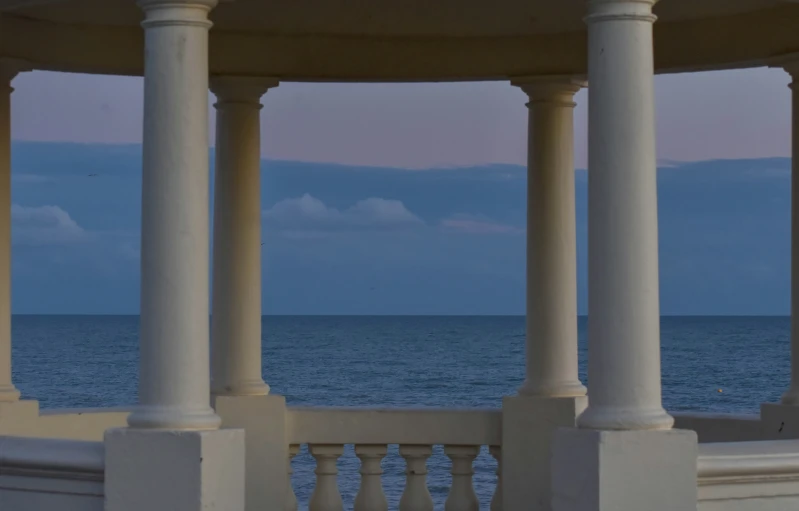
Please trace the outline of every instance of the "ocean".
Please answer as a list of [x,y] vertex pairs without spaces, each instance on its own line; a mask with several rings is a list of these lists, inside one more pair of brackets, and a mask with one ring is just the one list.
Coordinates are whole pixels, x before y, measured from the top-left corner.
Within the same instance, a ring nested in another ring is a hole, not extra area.
[[[274,393],[284,395],[290,405],[401,407],[499,407],[503,396],[514,394],[524,377],[525,321],[523,317],[347,316],[267,316],[263,318],[264,377]],[[777,401],[790,379],[789,317],[663,317],[661,323],[663,401],[667,410],[756,414],[761,403]],[[38,399],[42,408],[125,406],[136,402],[138,316],[14,316],[12,325],[14,382],[26,398]],[[439,446],[429,462],[429,486],[437,508],[442,507],[449,484],[448,461]],[[391,508],[395,508],[402,491],[404,464],[393,446],[384,462],[384,484]],[[339,462],[339,484],[346,507],[351,507],[357,488],[358,461],[350,445]],[[294,461],[294,485],[302,510],[313,488],[313,460],[304,449]],[[475,489],[485,509],[493,493],[495,461],[484,451],[475,463]],[[579,318],[580,376],[589,385],[586,376],[586,318]]]

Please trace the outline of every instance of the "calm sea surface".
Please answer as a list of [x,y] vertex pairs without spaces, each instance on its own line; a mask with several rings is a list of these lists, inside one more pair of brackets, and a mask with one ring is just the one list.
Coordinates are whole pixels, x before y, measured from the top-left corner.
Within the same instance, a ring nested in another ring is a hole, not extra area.
[[[413,407],[500,407],[502,396],[514,394],[524,378],[524,317],[271,317],[263,318],[264,377],[275,393],[285,395],[290,405]],[[780,317],[665,317],[662,321],[663,404],[670,410],[756,413],[761,402],[776,401],[789,382],[789,319]],[[136,403],[138,318],[106,316],[15,316],[13,323],[14,381],[25,397],[39,400],[43,408],[116,406]],[[439,448],[430,461],[429,485],[438,509],[442,506],[449,483],[448,461]],[[391,507],[395,508],[403,487],[403,462],[396,454],[396,445],[384,462],[384,483]],[[313,488],[313,461],[305,451],[294,460],[294,487],[303,508]],[[495,463],[484,451],[475,465],[475,488],[485,508],[493,492]],[[358,462],[350,448],[339,461],[341,492],[349,508],[357,490]],[[580,318],[580,377],[586,382],[586,323]]]

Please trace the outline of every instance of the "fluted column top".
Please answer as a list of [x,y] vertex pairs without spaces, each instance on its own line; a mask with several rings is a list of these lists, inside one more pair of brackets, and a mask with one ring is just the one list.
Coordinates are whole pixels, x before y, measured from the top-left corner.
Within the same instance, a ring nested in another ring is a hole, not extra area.
[[23,60],[7,58],[0,58],[0,87],[4,88],[6,87],[10,87],[10,83],[15,76],[21,72],[31,71],[33,68],[29,63]]
[[218,101],[215,105],[219,106],[229,104],[248,104],[260,106],[260,98],[271,88],[279,87],[279,80],[275,78],[261,77],[227,76],[211,76],[209,83],[209,88],[217,97]]
[[795,52],[777,56],[773,58],[769,61],[769,67],[776,68],[783,68],[794,80],[799,78],[799,52]]
[[520,77],[511,79],[511,84],[518,87],[527,94],[530,99],[528,106],[541,103],[555,104],[563,106],[577,106],[572,97],[582,88],[587,87],[588,84],[584,77],[572,76],[544,76],[540,77]]
[[587,4],[588,14],[583,20],[588,24],[602,21],[619,20],[633,20],[654,22],[657,18],[652,12],[652,8],[658,0],[588,0]]
[[147,28],[159,26],[189,25],[210,28],[213,24],[208,18],[208,14],[217,4],[219,0],[136,0],[138,5],[146,13],[146,17],[141,26]]

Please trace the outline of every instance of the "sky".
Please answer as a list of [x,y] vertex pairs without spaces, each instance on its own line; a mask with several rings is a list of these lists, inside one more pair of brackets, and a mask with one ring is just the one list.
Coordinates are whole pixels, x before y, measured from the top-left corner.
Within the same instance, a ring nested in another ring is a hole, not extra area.
[[[434,167],[526,162],[526,95],[517,88],[503,82],[403,84],[325,84],[285,83],[263,96],[262,125],[262,155],[269,159],[422,169]],[[656,76],[658,158],[686,161],[786,156],[790,154],[790,96],[788,75],[779,69],[760,69]],[[12,97],[13,139],[31,141],[66,141],[92,143],[136,143],[141,141],[142,101],[142,78],[38,72],[20,74],[14,81],[15,92]],[[587,92],[577,94],[575,118],[575,160],[578,167],[587,166]]]
[[[460,84],[284,84],[266,94],[263,103],[262,221],[263,311],[269,314],[522,314],[524,310],[526,114],[524,94],[504,82]],[[661,76],[656,79],[658,118],[661,309],[664,314],[787,314],[789,301],[790,217],[790,98],[787,75],[774,69]],[[13,307],[14,313],[138,313],[141,170],[141,79],[36,72],[22,75],[14,81],[12,139]],[[586,172],[577,170],[578,312],[586,314],[587,264]],[[586,159],[586,93],[577,96],[575,165],[582,169]]]

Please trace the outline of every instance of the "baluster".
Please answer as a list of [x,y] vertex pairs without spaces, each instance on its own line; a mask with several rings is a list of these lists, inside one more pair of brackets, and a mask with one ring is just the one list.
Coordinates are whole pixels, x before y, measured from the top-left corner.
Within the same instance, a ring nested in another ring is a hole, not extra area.
[[300,445],[290,445],[289,448],[287,460],[287,471],[288,477],[287,482],[286,511],[298,511],[298,502],[293,488],[292,481],[293,470],[292,465],[292,460],[298,453],[300,449]]
[[361,475],[361,484],[354,502],[354,511],[388,511],[388,504],[383,489],[381,476],[383,472],[381,464],[382,460],[387,454],[387,445],[355,445],[355,453],[361,461],[360,473]]
[[309,450],[316,461],[316,484],[309,503],[309,511],[343,511],[343,502],[337,484],[337,460],[343,453],[343,445],[309,445]]
[[479,501],[474,491],[472,478],[473,474],[473,461],[479,453],[480,446],[445,446],[445,454],[451,459],[452,465],[452,484],[445,503],[445,511],[479,511]]
[[496,472],[497,480],[494,494],[490,504],[490,511],[502,511],[503,506],[502,493],[503,492],[502,485],[502,451],[500,446],[490,446],[489,449],[490,454],[494,457],[497,462],[497,467]]
[[400,445],[399,452],[406,462],[406,485],[399,504],[399,511],[433,511],[433,501],[427,486],[427,460],[432,454],[432,446],[408,445]]

